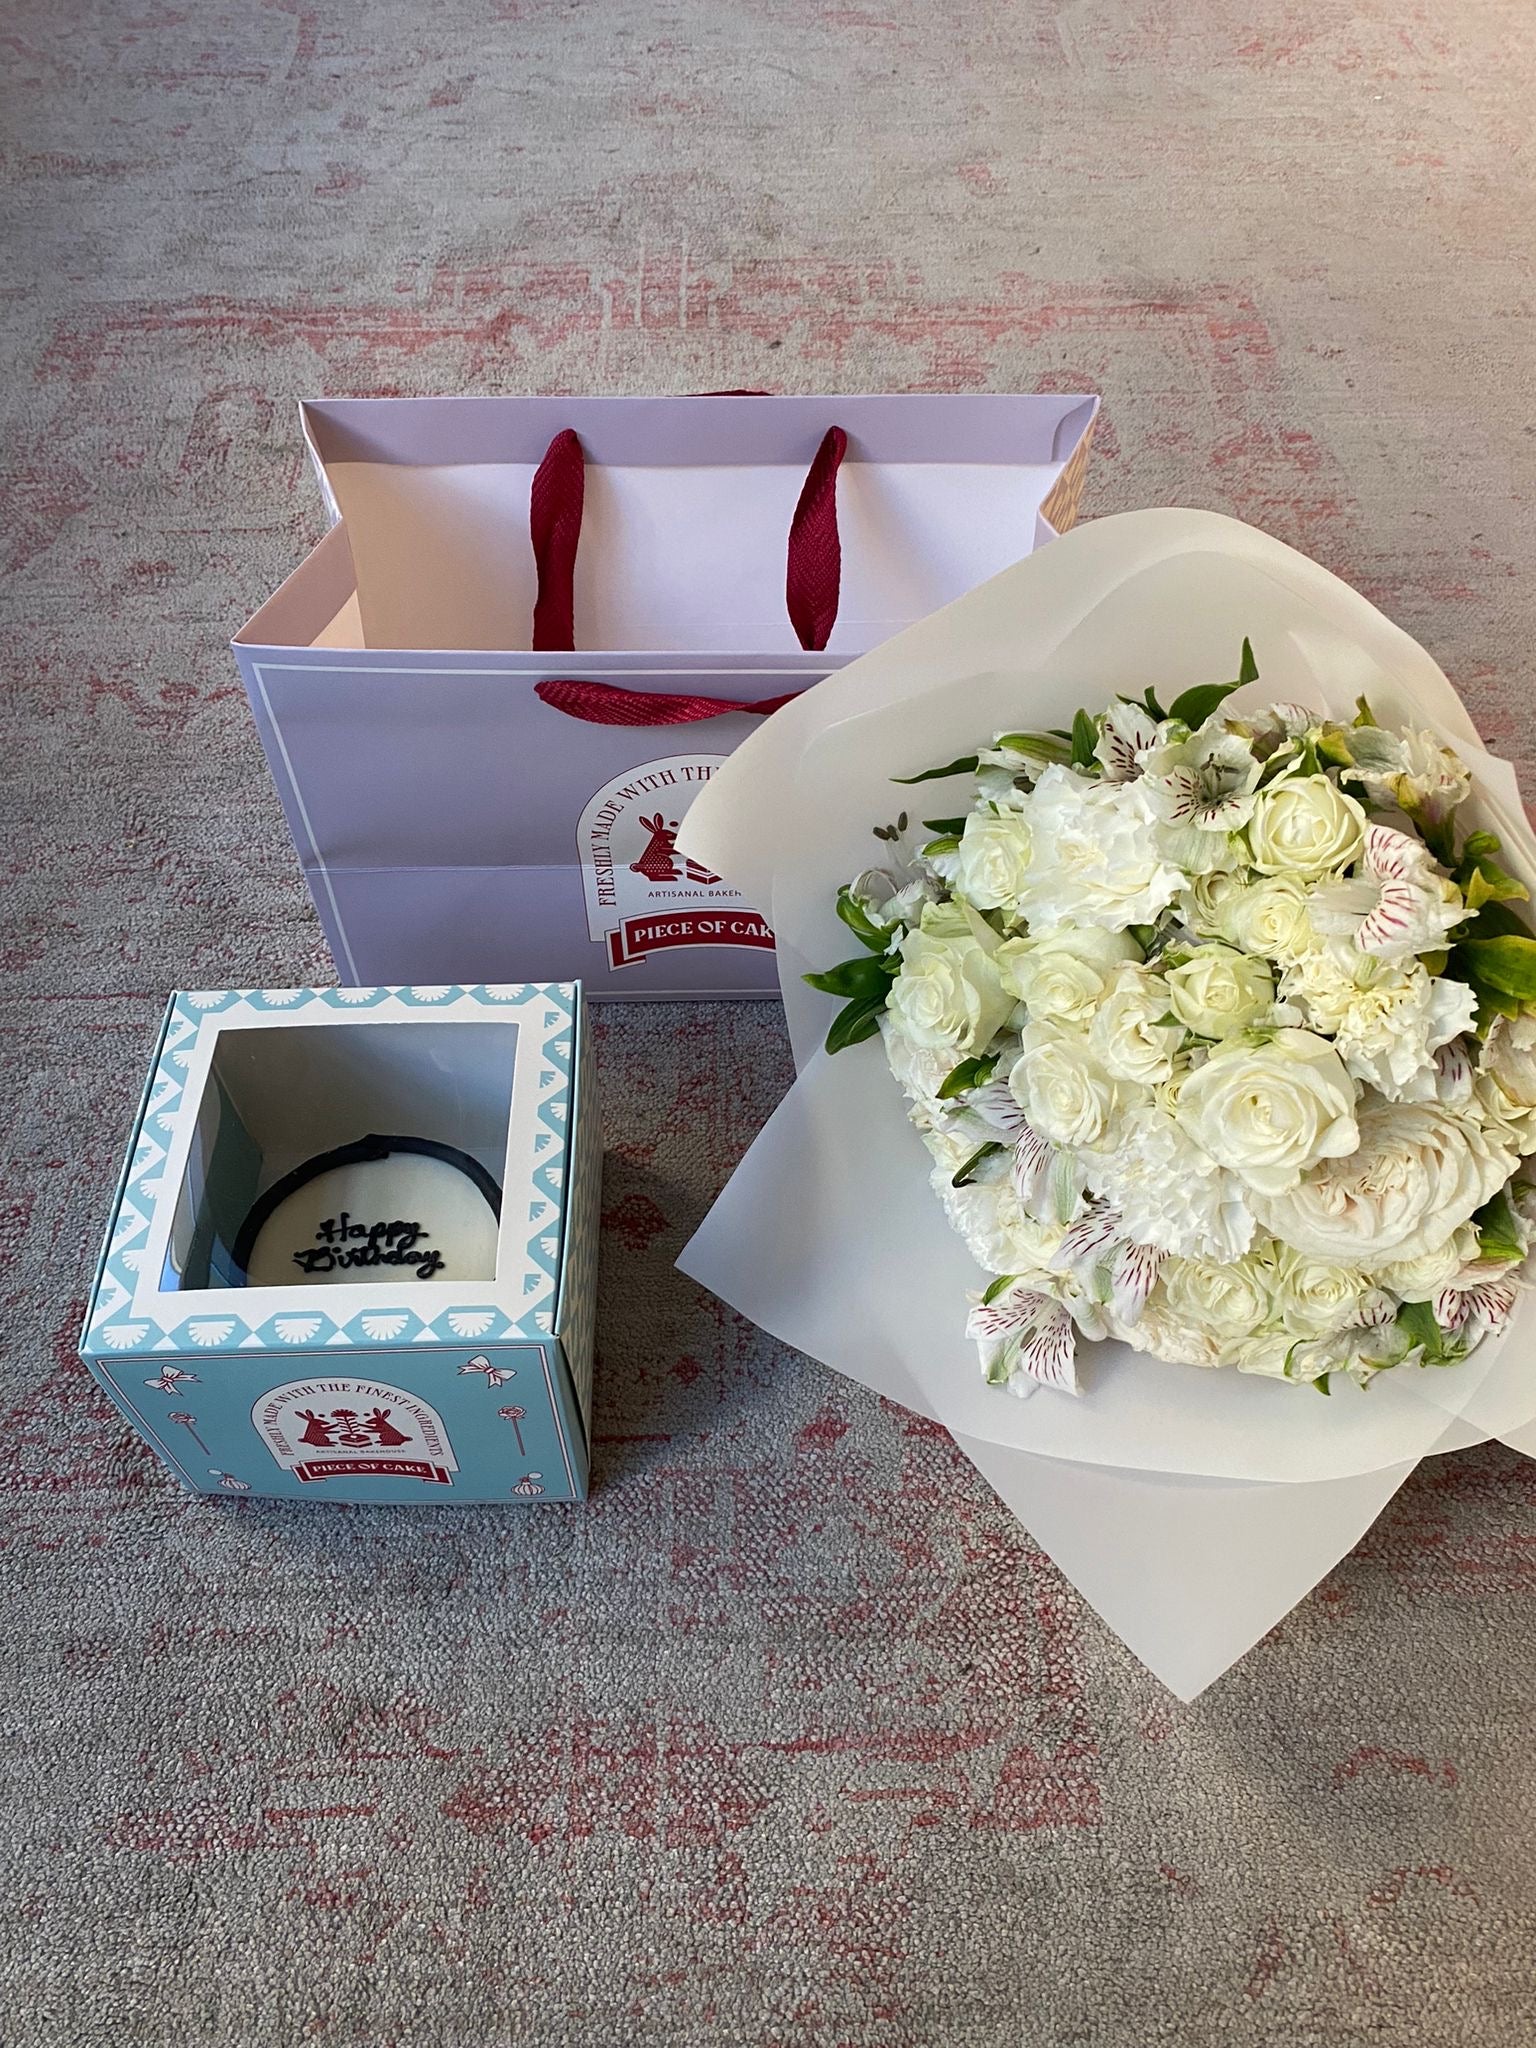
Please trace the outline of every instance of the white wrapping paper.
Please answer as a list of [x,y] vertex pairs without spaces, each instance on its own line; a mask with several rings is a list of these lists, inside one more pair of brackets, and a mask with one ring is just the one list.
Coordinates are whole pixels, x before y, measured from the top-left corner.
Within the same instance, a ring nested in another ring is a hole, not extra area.
[[1264,534],[1211,513],[1164,511],[1126,515],[1083,527],[867,655],[765,723],[722,768],[688,815],[683,848],[771,908],[799,1077],[679,1262],[686,1272],[785,1342],[881,1393],[940,1419],[1058,1564],[1147,1664],[1181,1696],[1192,1697],[1303,1596],[1361,1534],[1420,1457],[1499,1436],[1525,1450],[1536,1441],[1536,1306],[1524,1295],[1508,1330],[1454,1369],[1398,1369],[1362,1390],[1341,1379],[1330,1397],[1270,1379],[1163,1364],[1112,1343],[1084,1347],[1081,1397],[1042,1390],[1021,1401],[985,1384],[963,1330],[965,1300],[979,1273],[929,1188],[929,1161],[877,1040],[829,1059],[818,1046],[836,1004],[798,979],[849,950],[833,906],[838,885],[879,858],[869,830],[904,809],[938,816],[954,808],[959,781],[902,789],[891,780],[972,751],[998,730],[1067,725],[1075,708],[1154,686],[1161,696],[1229,674],[1245,634],[1260,662],[1254,700],[1297,699],[1347,719],[1364,693],[1381,721],[1434,727],[1474,768],[1473,818],[1503,836],[1506,864],[1536,892],[1536,850],[1509,765],[1486,755],[1453,689],[1425,651],[1336,578]]

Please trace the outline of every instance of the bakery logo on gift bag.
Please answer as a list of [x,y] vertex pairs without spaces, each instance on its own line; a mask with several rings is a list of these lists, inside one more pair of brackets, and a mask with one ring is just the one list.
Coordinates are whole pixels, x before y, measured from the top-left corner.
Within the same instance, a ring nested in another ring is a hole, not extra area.
[[323,1377],[285,1384],[262,1395],[252,1409],[252,1422],[281,1467],[304,1483],[336,1477],[376,1476],[414,1478],[429,1484],[451,1485],[457,1462],[440,1417],[430,1405],[399,1387],[366,1379]]
[[740,892],[676,850],[676,836],[688,805],[724,759],[721,755],[689,754],[647,763],[603,786],[583,810],[578,830],[590,936],[605,947],[610,971],[618,971],[662,950],[692,946],[721,945],[773,949],[773,936],[765,920],[745,904]]

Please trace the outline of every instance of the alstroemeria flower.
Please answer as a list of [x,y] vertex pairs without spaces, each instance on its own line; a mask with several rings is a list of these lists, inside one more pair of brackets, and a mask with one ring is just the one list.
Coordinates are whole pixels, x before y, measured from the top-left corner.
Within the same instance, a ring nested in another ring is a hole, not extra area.
[[1366,828],[1362,857],[1353,878],[1321,884],[1314,890],[1307,913],[1314,928],[1323,937],[1352,937],[1359,949],[1384,960],[1400,960],[1439,949],[1467,913],[1461,894],[1419,839],[1388,826],[1374,822]]
[[1160,745],[1147,756],[1143,780],[1156,815],[1167,825],[1224,833],[1239,830],[1251,816],[1262,767],[1246,737],[1219,723],[1206,725],[1184,739]]

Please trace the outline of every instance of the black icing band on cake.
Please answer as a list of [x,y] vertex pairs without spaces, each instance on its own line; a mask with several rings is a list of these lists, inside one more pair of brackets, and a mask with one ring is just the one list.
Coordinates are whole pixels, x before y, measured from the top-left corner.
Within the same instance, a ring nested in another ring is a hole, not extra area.
[[230,1257],[240,1273],[246,1275],[257,1238],[272,1214],[288,1197],[325,1172],[355,1164],[379,1162],[395,1154],[404,1153],[433,1158],[453,1166],[475,1185],[499,1222],[501,1211],[502,1188],[479,1161],[463,1150],[436,1141],[404,1136],[372,1135],[318,1155],[288,1173],[258,1198],[238,1232]]

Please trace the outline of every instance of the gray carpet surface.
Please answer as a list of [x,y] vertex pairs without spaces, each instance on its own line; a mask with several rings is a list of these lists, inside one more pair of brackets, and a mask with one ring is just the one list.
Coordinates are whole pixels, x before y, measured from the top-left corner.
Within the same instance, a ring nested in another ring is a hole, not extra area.
[[0,2042],[44,2044],[783,2044],[783,2048],[1141,2048],[1155,2043],[1523,2048],[1532,2024],[1536,1467],[1498,1448],[1430,1461],[1321,1589],[1194,1707],[1174,1705],[1083,1605],[941,1433],[773,1346],[672,1272],[674,1256],[789,1077],[772,1008],[605,1010],[599,1026],[607,1147],[595,1497],[581,1508],[395,1513],[189,1500],[123,1428],[73,1355],[84,1289],[166,989],[330,977],[225,642],[322,529],[294,418],[299,396],[355,392],[1098,388],[1107,399],[1085,510],[1182,501],[1236,512],[1319,556],[1425,641],[1460,687],[1487,739],[1532,773],[1532,562],[1536,552],[1532,153],[1536,20],[1525,0],[1061,0],[441,0],[441,5],[12,0],[3,27],[5,919],[1,950],[5,1806],[0,1836]]

